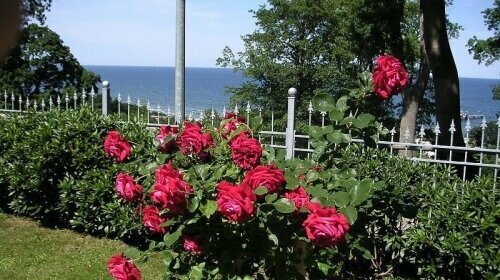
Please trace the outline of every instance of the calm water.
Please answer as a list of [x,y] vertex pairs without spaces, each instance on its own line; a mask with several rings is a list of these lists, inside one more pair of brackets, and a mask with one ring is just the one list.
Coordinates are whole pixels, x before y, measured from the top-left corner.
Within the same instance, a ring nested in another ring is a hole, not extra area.
[[[103,80],[110,80],[112,96],[116,98],[119,92],[125,101],[128,94],[132,97],[132,102],[137,102],[138,96],[143,102],[148,98],[154,108],[159,103],[164,111],[169,106],[173,112],[174,104],[174,87],[175,69],[171,67],[90,66],[86,66],[86,68],[100,74]],[[186,68],[186,112],[209,108],[214,108],[220,111],[229,101],[229,96],[223,93],[226,86],[237,86],[245,81],[240,72],[236,73],[229,69],[215,68]],[[493,120],[500,111],[500,101],[492,100],[492,89],[495,84],[500,84],[500,79],[490,79],[460,78],[461,100],[461,111],[466,112],[470,115],[485,115],[488,120]]]

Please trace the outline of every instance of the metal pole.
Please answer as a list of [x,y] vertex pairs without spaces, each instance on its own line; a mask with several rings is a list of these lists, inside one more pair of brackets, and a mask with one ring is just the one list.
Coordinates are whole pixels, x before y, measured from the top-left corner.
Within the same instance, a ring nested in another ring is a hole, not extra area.
[[288,111],[287,116],[286,139],[286,159],[292,159],[294,156],[295,132],[294,120],[295,110],[295,98],[297,91],[295,88],[290,88],[288,91]]
[[109,81],[103,81],[102,84],[102,115],[107,117],[109,109],[110,91],[110,85]]
[[176,7],[176,39],[175,84],[175,119],[181,122],[184,120],[185,116],[185,0],[177,0]]

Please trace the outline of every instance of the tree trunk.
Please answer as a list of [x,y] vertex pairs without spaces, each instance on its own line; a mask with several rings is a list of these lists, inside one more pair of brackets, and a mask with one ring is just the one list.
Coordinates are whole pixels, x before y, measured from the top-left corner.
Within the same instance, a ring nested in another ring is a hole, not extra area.
[[[419,41],[421,57],[416,82],[409,88],[402,93],[403,106],[403,110],[400,125],[400,133],[399,142],[403,142],[408,141],[408,143],[413,143],[416,129],[418,111],[425,92],[430,72],[429,60],[425,49],[423,25],[423,15],[420,11],[419,20],[420,24],[419,31],[420,38]],[[406,130],[409,130],[409,138],[405,139]],[[401,150],[400,154],[404,156],[409,156],[409,154],[405,155],[405,151]]]
[[[458,73],[449,43],[446,26],[445,4],[445,0],[420,0],[420,6],[423,17],[424,36],[425,48],[428,55],[430,65],[433,76],[436,104],[436,118],[441,130],[438,140],[440,145],[445,145],[464,146],[461,126],[459,84]],[[447,159],[448,152],[439,152],[438,157],[442,159]],[[456,129],[452,135],[449,130],[453,120]],[[455,155],[460,156],[456,152]],[[450,139],[453,138],[453,143]]]

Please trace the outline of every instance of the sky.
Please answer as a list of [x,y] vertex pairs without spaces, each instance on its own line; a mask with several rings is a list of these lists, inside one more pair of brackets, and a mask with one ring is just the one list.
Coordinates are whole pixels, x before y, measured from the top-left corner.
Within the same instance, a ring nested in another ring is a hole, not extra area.
[[[175,24],[176,0],[97,0],[75,1],[54,0],[46,24],[57,33],[79,61],[84,65],[164,66],[175,66]],[[186,0],[186,67],[216,67],[215,61],[221,54],[224,47],[229,45],[235,52],[243,50],[241,36],[252,32],[256,29],[255,20],[249,10],[254,10],[267,2],[264,0]],[[500,79],[500,61],[488,67],[477,63],[468,52],[466,45],[468,39],[475,35],[479,38],[491,37],[493,33],[487,30],[481,11],[492,6],[494,0],[454,0],[454,4],[447,9],[450,19],[463,27],[459,38],[450,42],[460,77],[467,77]]]

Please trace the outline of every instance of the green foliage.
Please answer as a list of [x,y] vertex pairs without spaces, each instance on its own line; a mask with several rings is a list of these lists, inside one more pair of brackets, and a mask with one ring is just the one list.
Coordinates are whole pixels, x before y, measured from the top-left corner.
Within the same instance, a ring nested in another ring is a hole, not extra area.
[[500,0],[494,0],[493,7],[487,9],[482,12],[485,20],[485,23],[490,31],[493,30],[494,32],[494,36],[484,39],[479,39],[475,36],[468,41],[469,53],[472,54],[474,59],[478,60],[478,64],[483,62],[487,65],[491,65],[500,58]]
[[[1,169],[0,189],[2,206],[4,210],[36,219],[46,225],[67,227],[96,235],[108,235],[139,243],[145,240],[144,232],[138,225],[138,221],[133,208],[116,200],[113,185],[116,168],[112,161],[105,157],[102,148],[103,138],[109,130],[117,129],[115,120],[103,117],[91,112],[88,107],[80,110],[54,111],[43,113],[31,113],[22,117],[5,117],[0,119],[1,155],[0,159]],[[151,141],[149,132],[140,125],[129,124],[121,126],[129,138],[138,142]],[[135,151],[144,155],[151,153],[142,145],[137,145]]]
[[[298,91],[297,101],[298,119],[307,119],[307,104],[316,94],[325,93],[332,95],[336,99],[349,92],[350,88],[356,87],[357,73],[373,67],[373,58],[384,52],[400,54],[406,49],[411,63],[415,63],[414,55],[419,44],[410,42],[415,36],[407,36],[410,32],[409,25],[400,24],[404,11],[404,1],[367,1],[363,0],[349,1],[330,0],[326,1],[297,0],[291,1],[272,0],[252,13],[256,19],[257,30],[242,37],[245,47],[243,52],[234,54],[228,46],[223,50],[222,55],[216,62],[220,65],[242,71],[250,81],[238,88],[229,88],[234,102],[243,102],[250,101],[263,107],[267,107],[275,101],[275,111],[284,112],[287,89],[294,86]],[[392,102],[383,103],[371,97],[366,103],[362,103],[364,113],[375,109],[377,115],[387,115]],[[406,35],[400,36],[402,26]]]
[[65,46],[59,36],[47,27],[39,26],[35,24],[30,24],[21,30],[18,44],[11,52],[11,54],[0,63],[0,89],[20,94],[24,96],[36,94],[46,93],[50,94],[63,93],[63,90],[72,92],[78,90],[79,93],[84,88],[87,92],[100,80],[99,76],[83,68],[71,53],[69,47]]
[[484,279],[499,274],[499,263],[497,255],[500,233],[498,229],[498,196],[491,188],[491,178],[468,183],[464,186],[460,179],[448,169],[427,164],[416,163],[396,156],[391,156],[387,151],[375,149],[364,149],[352,145],[342,156],[337,163],[338,168],[350,168],[355,170],[355,177],[360,178],[369,177],[385,183],[375,190],[370,200],[370,205],[358,219],[360,225],[365,225],[357,237],[364,248],[369,248],[368,259],[354,258],[348,261],[342,270],[345,275],[366,275],[362,278],[380,275],[407,278],[417,277],[425,279],[436,279],[442,277],[446,279]]

